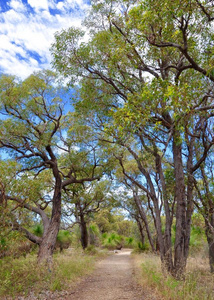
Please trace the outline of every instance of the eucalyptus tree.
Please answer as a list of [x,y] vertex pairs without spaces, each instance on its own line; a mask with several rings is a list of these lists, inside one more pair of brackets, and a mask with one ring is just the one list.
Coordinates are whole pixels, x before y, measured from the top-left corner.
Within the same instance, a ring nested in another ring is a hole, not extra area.
[[[206,2],[196,1],[142,1],[105,1],[92,1],[92,8],[85,23],[89,31],[89,39],[87,43],[82,41],[85,32],[74,28],[62,31],[55,36],[56,40],[52,48],[55,67],[68,78],[78,80],[82,99],[78,106],[83,112],[90,109],[91,114],[89,118],[104,136],[103,140],[117,144],[127,149],[135,160],[146,182],[148,192],[155,208],[161,258],[170,273],[177,277],[181,277],[185,269],[189,245],[191,218],[193,207],[193,174],[204,160],[213,144],[213,139],[209,140],[204,149],[201,157],[197,159],[193,156],[193,147],[194,141],[203,130],[203,116],[206,111],[212,111],[213,85],[212,63],[213,59],[213,6]],[[155,162],[156,173],[161,191],[166,219],[164,238],[160,233],[161,229],[160,206],[157,196],[157,192],[151,174],[145,166],[146,161],[142,159],[142,153],[152,156]],[[174,196],[175,204],[172,209],[169,202],[169,193],[162,162],[164,157],[173,166],[175,182],[175,192]],[[172,220],[176,216],[176,234],[174,252],[174,257],[172,253],[171,232]],[[130,143],[130,134],[135,141],[135,150]],[[145,190],[145,184],[140,186]]]
[[[118,205],[121,205],[124,209],[128,211],[131,217],[135,219],[143,242],[145,238],[144,230],[146,232],[148,239],[150,245],[153,252],[156,252],[155,248],[154,237],[151,232],[149,224],[151,219],[152,219],[153,228],[155,228],[155,235],[157,236],[158,229],[156,225],[157,224],[156,219],[154,212],[154,206],[152,205],[150,197],[148,196],[149,192],[146,188],[141,182],[142,176],[135,159],[130,157],[130,153],[127,151],[115,151],[114,155],[118,162],[118,166],[116,168],[115,176],[117,180],[124,189],[124,192],[119,194],[117,198]],[[160,216],[161,214],[161,209],[162,205],[160,208]],[[150,168],[151,170],[152,160],[151,162]],[[148,166],[149,164],[147,160]]]
[[[47,184],[46,180],[43,181],[43,189],[36,193],[36,197],[26,188],[26,193],[21,190],[14,191],[7,187],[7,182],[1,186],[1,199],[15,201],[18,206],[34,212],[40,216],[43,222],[44,230],[42,237],[38,237],[32,234],[25,229],[24,231],[26,235],[30,240],[39,245],[38,262],[46,261],[51,263],[52,256],[60,224],[62,200],[62,193],[69,185],[76,184],[82,184],[87,181],[93,181],[101,177],[102,171],[97,165],[96,150],[95,145],[91,155],[91,149],[82,151],[69,135],[69,127],[72,122],[72,113],[69,112],[69,107],[65,105],[62,87],[57,85],[55,73],[48,71],[43,71],[32,75],[23,81],[19,81],[15,78],[10,76],[2,76],[0,80],[1,91],[0,96],[0,112],[2,117],[0,123],[0,149],[6,151],[5,160],[9,158],[18,162],[19,166],[18,171],[14,170],[17,182],[21,183],[24,178],[30,180],[48,172],[51,179],[51,183]],[[49,216],[44,212],[48,204],[51,208],[51,215]],[[77,165],[75,160],[77,155],[82,157],[81,164]],[[44,197],[44,193],[48,193],[48,198]],[[31,186],[37,186],[35,181]],[[5,179],[1,177],[1,183]],[[17,223],[17,230],[20,225]]]
[[[155,247],[154,236],[151,231],[150,225],[151,219],[152,221],[152,225],[155,225],[153,221],[155,220],[151,217],[151,216],[148,209],[147,210],[146,198],[144,194],[140,194],[136,186],[132,185],[131,186],[126,182],[129,180],[125,180],[125,185],[126,189],[124,193],[120,193],[117,200],[119,202],[118,205],[128,212],[129,216],[136,221],[136,222],[139,232],[141,239],[142,244],[144,244],[146,235],[147,235],[148,240],[151,247],[152,252],[156,252],[157,249]],[[152,227],[155,228],[155,226]]]
[[[213,186],[214,179],[213,168],[213,151],[212,154],[207,158],[203,164],[201,164],[199,169],[194,176],[194,185],[196,191],[194,197],[194,202],[197,209],[199,213],[203,216],[204,220],[205,228],[205,232],[208,244],[210,269],[213,274],[214,270],[214,209]],[[197,155],[200,151],[200,147],[201,146],[197,145]]]
[[[72,227],[76,224],[78,224],[80,229],[80,239],[82,247],[84,250],[87,248],[89,240],[88,230],[88,226],[91,220],[93,220],[96,213],[101,209],[105,208],[108,203],[108,198],[110,197],[109,186],[110,188],[109,182],[105,181],[99,181],[101,182],[86,183],[82,185],[74,185],[70,187],[66,188],[66,192],[63,197],[64,206],[63,213],[63,217],[65,221],[67,228]],[[72,223],[72,216],[75,217]]]

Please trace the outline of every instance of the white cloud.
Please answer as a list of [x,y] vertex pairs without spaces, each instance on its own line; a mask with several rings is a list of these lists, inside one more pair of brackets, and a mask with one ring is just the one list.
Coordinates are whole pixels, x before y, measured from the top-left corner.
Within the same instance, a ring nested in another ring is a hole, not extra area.
[[11,8],[15,10],[16,11],[20,11],[18,12],[22,11],[25,11],[26,9],[24,5],[21,0],[11,0],[9,4]]
[[64,8],[64,3],[62,2],[58,2],[56,6],[56,8],[60,10]]
[[48,1],[46,0],[28,0],[28,4],[33,8],[36,10],[44,9],[47,10],[48,8]]
[[[10,8],[7,12],[2,12],[0,7],[0,11],[0,72],[12,74],[24,78],[34,71],[41,69],[50,67],[51,56],[49,51],[50,47],[54,40],[54,33],[71,26],[81,26],[81,20],[83,16],[82,8],[86,8],[89,6],[82,0],[67,0],[56,3],[55,0],[28,0],[31,9],[20,0],[11,0],[8,4]],[[57,9],[57,14],[51,14],[49,9]]]

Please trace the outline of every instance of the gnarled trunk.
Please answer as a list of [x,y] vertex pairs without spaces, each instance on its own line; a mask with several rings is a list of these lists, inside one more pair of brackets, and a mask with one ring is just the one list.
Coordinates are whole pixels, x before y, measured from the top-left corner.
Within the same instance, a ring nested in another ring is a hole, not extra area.
[[140,235],[142,244],[146,243],[145,242],[145,237],[143,228],[142,221],[141,222],[140,218],[136,218],[137,225],[139,230]]

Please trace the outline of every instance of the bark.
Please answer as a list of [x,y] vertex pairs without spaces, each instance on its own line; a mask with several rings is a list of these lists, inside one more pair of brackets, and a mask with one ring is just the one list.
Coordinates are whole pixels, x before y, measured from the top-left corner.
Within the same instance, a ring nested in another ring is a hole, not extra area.
[[158,153],[157,148],[154,154],[155,154],[156,159],[156,169],[160,179],[162,189],[163,199],[165,214],[165,222],[164,243],[164,255],[163,264],[167,271],[171,273],[173,269],[172,248],[171,232],[172,220],[172,216],[170,212],[170,208],[169,206],[167,189],[166,187],[165,180],[162,168],[162,163],[160,155]]
[[53,169],[53,171],[55,178],[55,188],[53,197],[52,208],[52,213],[51,218],[49,224],[46,223],[46,226],[44,226],[44,231],[42,239],[42,241],[39,246],[38,259],[38,263],[47,263],[51,268],[52,261],[52,257],[57,237],[58,231],[59,233],[61,214],[61,197],[62,183],[61,178],[58,172],[57,166]]
[[52,257],[54,249],[56,242],[57,235],[59,231],[60,221],[61,220],[57,221],[52,221],[49,226],[47,230],[46,229],[46,234],[42,237],[42,241],[39,245],[38,260],[38,264],[45,263],[47,264],[49,268],[51,268],[52,262]]
[[88,234],[87,225],[84,219],[84,216],[80,216],[80,223],[81,239],[81,244],[83,249],[85,250],[87,248],[88,244]]
[[76,218],[78,225],[79,223],[80,233],[80,237],[81,245],[84,251],[87,248],[89,240],[89,236],[87,228],[87,224],[85,220],[85,214],[80,202],[78,202],[75,204],[76,208]]
[[210,268],[211,273],[214,273],[214,204],[212,194],[210,191],[208,179],[204,169],[204,165],[200,165],[200,169],[203,181],[205,194],[205,198],[204,196],[201,192],[200,188],[198,187],[196,179],[194,179],[194,184],[198,194],[198,196],[201,202],[201,206],[200,204],[199,206],[197,201],[195,201],[195,204],[197,208],[202,215],[204,219],[205,223],[205,232],[208,244],[208,248]]
[[174,163],[175,185],[176,211],[176,230],[174,256],[174,265],[173,276],[180,279],[183,275],[185,270],[188,252],[185,247],[187,243],[186,242],[186,204],[185,185],[183,168],[182,161],[182,147],[179,141],[180,137],[178,132],[175,131],[173,141],[173,157]]
[[145,243],[145,237],[144,233],[143,226],[140,219],[138,218],[136,218],[137,225],[140,233],[142,245],[143,244]]
[[192,215],[194,207],[193,202],[193,192],[194,186],[193,167],[193,149],[194,145],[195,137],[191,137],[189,142],[188,145],[188,151],[187,170],[188,175],[187,180],[187,201],[186,220],[186,236],[185,240],[186,258],[186,260],[189,252],[189,247],[191,231],[191,225]]
[[153,252],[156,252],[155,247],[151,234],[149,227],[149,226],[146,214],[140,202],[138,195],[135,193],[133,193],[135,203],[139,212],[140,216],[142,220],[145,225],[145,227],[147,234],[149,242]]
[[211,230],[209,225],[207,221],[205,222],[206,226],[206,231],[205,229],[208,244],[209,254],[209,259],[210,269],[211,273],[214,273],[214,226],[213,228],[212,226],[213,230]]

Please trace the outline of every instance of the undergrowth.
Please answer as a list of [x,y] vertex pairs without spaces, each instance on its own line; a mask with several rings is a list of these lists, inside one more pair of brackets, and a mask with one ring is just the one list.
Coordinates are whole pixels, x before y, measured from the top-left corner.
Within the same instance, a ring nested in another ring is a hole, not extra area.
[[82,276],[92,271],[97,256],[93,256],[87,253],[83,253],[80,251],[72,250],[68,250],[63,254],[56,254],[54,257],[53,269],[51,271],[44,267],[38,266],[36,255],[29,255],[25,258],[22,257],[17,259],[7,258],[0,259],[0,297],[9,296],[15,299],[19,295],[28,295],[30,291],[34,290],[34,293],[38,293],[44,290],[49,290],[53,291],[58,290],[68,289]]
[[141,274],[139,279],[142,285],[146,288],[150,290],[158,295],[158,299],[171,300],[206,300],[210,300],[214,299],[214,275],[209,272],[209,265],[207,260],[199,257],[190,257],[188,263],[187,267],[187,271],[185,275],[185,280],[179,281],[175,279],[168,274],[163,274],[161,270],[161,266],[159,257],[151,254],[144,254],[138,255],[134,255],[135,259],[136,266],[141,268]]

